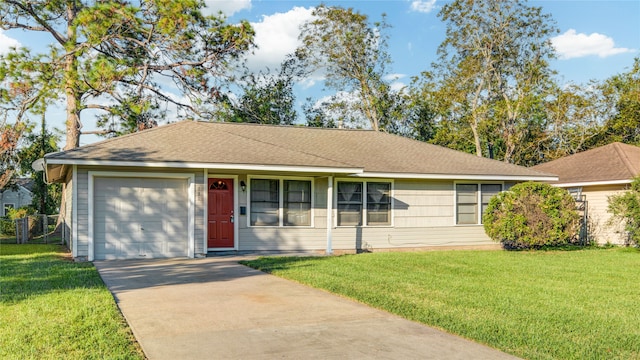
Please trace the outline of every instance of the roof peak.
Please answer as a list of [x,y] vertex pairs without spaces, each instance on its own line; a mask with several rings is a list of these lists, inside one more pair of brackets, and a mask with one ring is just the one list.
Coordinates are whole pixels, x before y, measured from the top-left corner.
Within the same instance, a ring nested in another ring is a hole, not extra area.
[[633,145],[626,144],[619,142],[614,142],[612,144],[617,153],[621,160],[625,165],[628,169],[631,174],[635,174],[636,176],[640,176],[640,164],[634,162],[629,158],[629,154],[625,150],[627,149],[636,148],[638,152],[640,152],[640,148]]

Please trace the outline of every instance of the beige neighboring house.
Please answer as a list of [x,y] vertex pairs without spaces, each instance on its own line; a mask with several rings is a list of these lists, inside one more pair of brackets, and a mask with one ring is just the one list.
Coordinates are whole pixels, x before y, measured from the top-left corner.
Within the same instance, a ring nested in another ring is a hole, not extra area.
[[7,216],[9,209],[17,209],[31,204],[33,196],[32,189],[34,180],[26,178],[20,178],[13,180],[12,185],[0,190],[0,216]]
[[582,152],[532,167],[535,170],[556,174],[560,177],[553,185],[565,188],[575,195],[583,195],[588,203],[589,227],[590,235],[600,244],[625,244],[627,240],[627,235],[621,222],[610,222],[611,215],[608,211],[608,198],[625,190],[635,177],[640,175],[640,147],[616,142],[611,144]]
[[65,183],[68,191],[61,210],[71,227],[71,249],[74,258],[86,260],[167,257],[200,257],[212,252],[311,252],[332,253],[427,247],[474,247],[497,246],[485,235],[480,216],[491,196],[521,181],[554,181],[556,176],[381,132],[285,126],[184,121],[62,152],[46,154],[44,164],[48,181]]

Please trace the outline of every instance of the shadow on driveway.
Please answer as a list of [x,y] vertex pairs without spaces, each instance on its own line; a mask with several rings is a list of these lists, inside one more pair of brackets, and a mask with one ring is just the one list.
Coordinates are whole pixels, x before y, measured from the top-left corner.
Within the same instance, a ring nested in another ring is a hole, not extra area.
[[514,357],[482,345],[431,328],[329,293],[269,275],[238,264],[239,257],[222,257],[218,258],[155,260],[95,261],[96,266],[149,359],[268,359],[275,358],[298,359],[514,359]]

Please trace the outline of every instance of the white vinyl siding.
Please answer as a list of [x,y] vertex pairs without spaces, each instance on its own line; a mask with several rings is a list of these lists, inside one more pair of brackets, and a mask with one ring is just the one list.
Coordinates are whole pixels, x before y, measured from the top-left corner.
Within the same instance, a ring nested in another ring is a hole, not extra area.
[[627,235],[622,222],[618,221],[611,221],[611,213],[608,212],[608,201],[609,197],[615,194],[619,194],[625,191],[626,185],[613,185],[583,186],[582,193],[588,203],[589,231],[589,236],[593,238],[598,244],[604,244],[608,243],[622,245],[627,239]]

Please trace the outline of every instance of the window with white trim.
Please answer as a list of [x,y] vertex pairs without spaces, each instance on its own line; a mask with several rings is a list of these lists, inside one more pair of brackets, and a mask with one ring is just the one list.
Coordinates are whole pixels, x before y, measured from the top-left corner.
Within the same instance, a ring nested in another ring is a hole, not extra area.
[[482,215],[486,209],[491,198],[502,191],[502,184],[470,184],[460,183],[456,185],[456,224],[463,225],[478,224],[482,224]]
[[3,212],[3,216],[8,216],[8,214],[10,210],[15,208],[15,204],[11,203],[5,203],[4,206]]
[[250,186],[250,224],[253,226],[277,226],[279,223],[279,180],[275,179],[251,179]]
[[311,226],[312,196],[312,184],[310,180],[288,179],[267,179],[255,178],[250,180],[250,226]]
[[[337,226],[359,226],[363,225],[363,218],[366,226],[378,226],[391,225],[391,183],[378,181],[366,182],[339,181],[337,184]],[[362,213],[366,212],[366,216]]]
[[392,184],[383,182],[367,182],[367,225],[371,226],[380,225],[391,225],[391,198],[390,193]]
[[293,180],[284,180],[284,192],[283,205],[284,217],[283,221],[285,226],[311,226],[311,181]]

